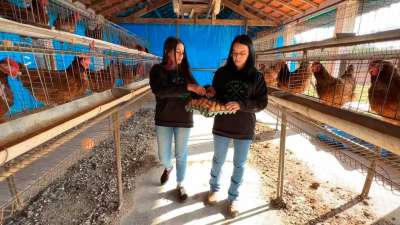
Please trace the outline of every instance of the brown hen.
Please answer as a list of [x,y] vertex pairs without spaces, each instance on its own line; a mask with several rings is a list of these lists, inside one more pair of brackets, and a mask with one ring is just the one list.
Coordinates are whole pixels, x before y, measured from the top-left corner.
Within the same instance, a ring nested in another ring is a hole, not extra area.
[[32,95],[39,101],[49,104],[61,104],[67,102],[84,95],[89,86],[88,77],[88,71],[90,60],[88,57],[76,56],[69,67],[64,71],[52,71],[36,69],[38,70],[29,70],[25,67],[21,72],[20,80],[27,89],[31,91]]
[[321,100],[326,104],[331,105],[337,107],[341,107],[345,104],[353,100],[356,83],[355,79],[353,75],[354,71],[354,66],[350,64],[347,68],[345,72],[338,78],[332,77],[323,65],[319,62],[314,62],[312,65],[312,71],[316,80],[316,90],[320,100]]
[[307,90],[310,84],[311,76],[311,72],[307,61],[301,61],[299,66],[294,72],[290,72],[288,67],[286,63],[280,64],[282,65],[278,75],[278,88],[294,93],[298,93],[300,94]]
[[393,119],[400,120],[400,77],[398,69],[390,62],[381,60],[375,60],[370,63],[369,68],[369,72],[371,76],[371,85],[368,91],[368,96],[370,105],[372,110],[382,116],[387,117]]
[[0,0],[0,16],[15,21],[26,24],[29,24],[42,27],[49,28],[49,19],[47,7],[48,7],[48,0],[23,0],[22,2],[24,6],[21,5],[19,6],[10,2],[9,0]]

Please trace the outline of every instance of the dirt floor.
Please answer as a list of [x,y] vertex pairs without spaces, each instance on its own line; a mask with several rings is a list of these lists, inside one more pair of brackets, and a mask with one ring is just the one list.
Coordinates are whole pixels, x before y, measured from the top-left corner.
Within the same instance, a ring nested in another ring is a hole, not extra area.
[[[117,212],[118,203],[116,172],[114,164],[114,140],[110,138],[95,147],[89,155],[78,163],[69,169],[65,175],[57,180],[39,194],[21,214],[5,223],[8,224],[33,224],[37,225],[80,224],[118,224],[119,216]],[[126,195],[134,190],[135,186],[135,178],[137,174],[146,169],[146,166],[152,166],[154,159],[146,157],[148,151],[153,150],[154,132],[153,120],[154,114],[153,110],[140,110],[130,119],[121,126],[121,146],[124,190]],[[130,203],[126,197],[125,207],[129,207]]]
[[[329,182],[323,183],[316,182],[310,169],[302,162],[296,159],[290,149],[287,149],[285,156],[284,202],[287,204],[281,212],[286,224],[320,224],[343,225],[370,224],[377,219],[371,208],[371,204],[369,200],[360,200],[356,194],[331,184]],[[262,141],[268,140],[277,135],[274,130],[263,124],[258,124],[256,130],[256,140],[251,149],[250,163],[259,168],[265,186],[264,193],[272,199],[276,197],[276,187],[278,170],[279,146],[271,141]]]
[[[139,174],[144,174],[157,165],[153,157],[148,156],[150,151],[154,151],[154,128],[153,121],[154,113],[152,109],[139,111],[121,127],[124,193],[126,201],[122,211],[117,214],[117,193],[114,160],[113,141],[109,139],[99,145],[85,158],[68,170],[66,174],[40,193],[20,215],[7,222],[8,225],[15,224],[50,225],[63,224],[119,224],[122,216],[127,213],[133,203],[130,197],[135,189],[135,177]],[[340,225],[373,224],[390,224],[385,222],[374,223],[377,219],[372,209],[371,200],[359,200],[356,193],[348,191],[328,182],[320,183],[316,181],[311,170],[301,161],[297,160],[289,148],[286,152],[284,199],[287,207],[278,212],[285,224],[325,224]],[[249,163],[251,167],[257,168],[264,184],[260,187],[267,199],[276,197],[276,189],[278,165],[279,146],[272,143],[272,139],[279,138],[278,134],[266,125],[257,123],[255,142],[252,146]],[[264,224],[270,224],[266,220]]]

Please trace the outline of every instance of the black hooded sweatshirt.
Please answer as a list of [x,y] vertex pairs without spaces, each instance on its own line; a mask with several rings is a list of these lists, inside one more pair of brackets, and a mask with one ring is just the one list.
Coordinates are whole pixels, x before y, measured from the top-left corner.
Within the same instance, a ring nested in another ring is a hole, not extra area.
[[231,69],[225,66],[217,70],[213,79],[212,85],[216,92],[216,100],[224,104],[233,101],[240,103],[240,110],[235,113],[235,114],[221,115],[216,116],[214,120],[213,133],[217,135],[237,139],[252,139],[254,135],[255,125],[256,122],[255,113],[264,109],[267,105],[267,88],[265,82],[261,73],[254,68],[252,68],[247,71],[243,70],[239,71],[235,69]]
[[150,84],[152,92],[156,95],[156,103],[155,124],[159,126],[174,127],[183,127],[188,128],[193,127],[193,113],[185,111],[185,106],[189,99],[187,98],[191,95],[187,88],[187,83],[196,83],[191,74],[189,78],[185,79],[182,73],[175,70],[166,70],[163,64],[155,64],[150,71]]

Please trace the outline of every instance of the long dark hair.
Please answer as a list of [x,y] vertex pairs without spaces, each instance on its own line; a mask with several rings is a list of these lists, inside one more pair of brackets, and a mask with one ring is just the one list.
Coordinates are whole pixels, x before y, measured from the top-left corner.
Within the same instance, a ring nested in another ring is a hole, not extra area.
[[246,61],[246,63],[243,69],[246,73],[249,73],[255,69],[255,51],[253,43],[251,39],[248,35],[238,35],[240,36],[236,36],[231,45],[226,65],[225,66],[231,70],[236,70],[236,66],[234,63],[232,54],[233,50],[233,47],[235,43],[239,43],[247,46],[249,50],[249,55]]
[[[169,56],[168,58],[168,53],[173,50],[174,54],[174,58],[175,56],[176,57],[176,48],[178,44],[182,44],[184,46],[186,45],[179,39],[175,37],[169,37],[165,40],[164,45],[162,62],[162,65],[166,66],[168,64]],[[184,56],[180,65],[176,65],[177,71],[181,71],[186,81],[187,82],[191,83],[195,82],[195,81],[190,71],[190,66],[187,57],[186,53],[186,49],[185,48],[184,55]],[[176,62],[176,58],[175,58],[175,62]]]

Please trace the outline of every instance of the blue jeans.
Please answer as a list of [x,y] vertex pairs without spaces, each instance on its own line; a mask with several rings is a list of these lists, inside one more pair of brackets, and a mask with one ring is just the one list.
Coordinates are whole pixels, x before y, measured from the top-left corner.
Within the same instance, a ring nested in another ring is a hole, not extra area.
[[168,127],[160,126],[156,126],[156,131],[158,146],[158,150],[159,158],[163,167],[167,169],[172,169],[172,140],[174,136],[175,142],[175,152],[176,164],[177,182],[182,182],[184,179],[187,165],[188,147],[188,140],[190,132],[190,128]]
[[252,140],[235,139],[214,135],[214,155],[212,164],[210,184],[210,192],[216,192],[220,190],[220,179],[221,169],[226,159],[226,157],[228,150],[229,144],[233,139],[234,147],[234,152],[233,161],[234,167],[230,185],[228,192],[228,198],[231,202],[237,200],[239,194],[238,190],[242,182],[243,175],[248,154]]

